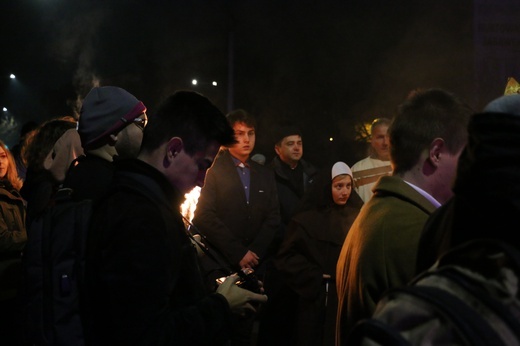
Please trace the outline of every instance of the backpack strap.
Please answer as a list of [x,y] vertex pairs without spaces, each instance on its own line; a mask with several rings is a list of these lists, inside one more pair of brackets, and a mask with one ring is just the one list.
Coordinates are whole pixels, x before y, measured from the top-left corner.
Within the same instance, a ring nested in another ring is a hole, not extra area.
[[462,287],[496,314],[507,324],[518,340],[520,340],[520,323],[517,317],[512,314],[501,302],[493,298],[486,292],[482,289],[479,282],[461,273],[453,268],[441,268],[438,273],[448,278],[457,284]]
[[[446,320],[452,323],[457,334],[462,340],[464,345],[505,345],[503,341],[498,334],[482,316],[477,313],[459,298],[439,288],[419,285],[413,285],[390,289],[385,295],[385,299],[392,300],[398,299],[402,295],[410,296],[426,303],[434,310],[433,314],[438,315],[441,320]],[[378,319],[376,314],[372,318],[359,321],[348,335],[347,345],[361,345],[365,339],[374,341],[382,345],[403,346],[412,344],[402,336],[400,326],[401,320],[385,321]],[[407,311],[403,311],[400,315],[398,311],[390,310],[392,316],[414,323],[413,317]]]
[[452,322],[459,332],[459,336],[465,340],[467,345],[504,345],[503,341],[497,333],[484,318],[459,298],[445,290],[434,287],[416,285],[414,286],[407,286],[396,289],[391,289],[389,294],[392,296],[398,294],[405,294],[414,296],[431,304],[440,315]]

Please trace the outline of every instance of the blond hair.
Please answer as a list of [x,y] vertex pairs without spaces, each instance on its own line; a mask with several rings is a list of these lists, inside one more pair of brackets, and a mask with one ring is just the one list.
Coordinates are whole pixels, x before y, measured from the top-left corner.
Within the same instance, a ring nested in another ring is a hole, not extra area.
[[6,153],[8,160],[8,165],[6,174],[4,178],[3,179],[8,181],[15,189],[19,191],[21,188],[23,184],[22,180],[19,176],[17,170],[16,163],[13,156],[11,152],[7,147],[4,142],[0,140],[0,147],[3,148]]

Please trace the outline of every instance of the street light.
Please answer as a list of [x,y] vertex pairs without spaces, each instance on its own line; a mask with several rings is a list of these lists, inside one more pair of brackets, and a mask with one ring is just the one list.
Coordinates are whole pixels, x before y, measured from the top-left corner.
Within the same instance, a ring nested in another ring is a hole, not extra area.
[[10,76],[10,79],[14,79],[17,77],[13,74],[10,74],[9,78]]
[[[211,83],[205,82],[200,82],[201,85],[202,85],[206,84],[207,85],[211,84],[212,86],[217,87],[218,85],[217,81],[212,81]],[[192,79],[192,85],[198,85],[199,83],[199,81],[196,79]]]

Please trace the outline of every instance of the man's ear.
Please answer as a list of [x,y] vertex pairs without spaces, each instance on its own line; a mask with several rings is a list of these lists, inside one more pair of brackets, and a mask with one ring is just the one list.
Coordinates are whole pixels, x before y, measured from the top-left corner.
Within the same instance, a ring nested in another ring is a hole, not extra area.
[[174,137],[169,140],[167,147],[167,154],[169,159],[173,159],[174,158],[183,150],[184,146],[182,139],[178,137]]
[[444,151],[446,146],[445,141],[441,138],[437,138],[432,141],[430,148],[429,159],[434,166],[437,166],[440,160],[440,156]]
[[281,151],[279,147],[280,146],[275,145],[274,148],[277,155],[280,155],[280,151]]

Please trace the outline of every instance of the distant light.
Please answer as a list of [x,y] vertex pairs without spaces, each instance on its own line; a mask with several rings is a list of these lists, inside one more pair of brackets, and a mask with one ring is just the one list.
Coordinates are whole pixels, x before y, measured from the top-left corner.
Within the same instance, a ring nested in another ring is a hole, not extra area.
[[216,87],[217,86],[217,82],[215,80],[214,82],[213,80],[212,85]]
[[193,85],[197,85],[197,83],[198,83],[196,79],[193,79],[192,82]]
[[5,107],[3,107],[3,111],[6,112],[7,112],[7,108]]
[[329,140],[331,142],[334,140],[333,137],[330,137]]
[[10,74],[10,79],[14,79],[17,77],[13,74]]

